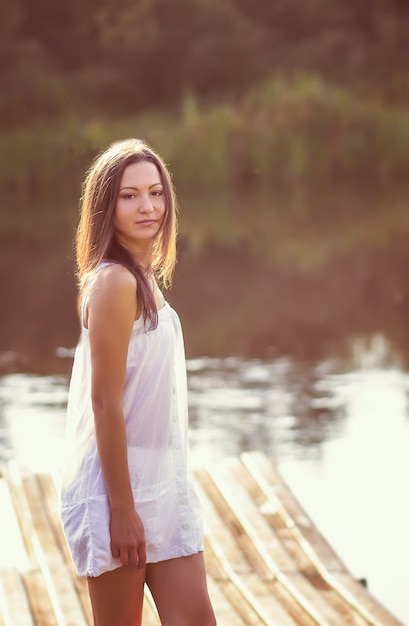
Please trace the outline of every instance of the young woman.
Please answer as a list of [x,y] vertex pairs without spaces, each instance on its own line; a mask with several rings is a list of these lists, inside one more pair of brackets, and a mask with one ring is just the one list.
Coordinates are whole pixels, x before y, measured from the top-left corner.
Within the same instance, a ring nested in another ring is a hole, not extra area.
[[141,624],[144,583],[150,587],[162,624],[168,626],[215,626],[215,619],[207,591],[203,555],[203,537],[200,506],[187,474],[187,391],[183,339],[178,316],[164,299],[157,282],[169,287],[175,263],[176,215],[175,198],[170,176],[161,158],[142,141],[131,139],[113,144],[95,160],[85,179],[77,238],[77,261],[80,290],[81,336],[76,350],[70,386],[67,416],[67,453],[63,472],[61,496],[61,516],[66,536],[78,573],[87,578],[95,626],[135,626]]

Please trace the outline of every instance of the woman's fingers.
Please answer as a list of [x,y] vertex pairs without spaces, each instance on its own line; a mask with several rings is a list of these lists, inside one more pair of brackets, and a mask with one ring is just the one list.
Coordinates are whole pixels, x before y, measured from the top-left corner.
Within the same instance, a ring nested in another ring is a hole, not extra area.
[[114,558],[119,558],[122,564],[144,568],[146,561],[146,550],[145,537],[143,525],[138,515],[134,510],[130,511],[117,510],[111,512],[111,522],[110,526],[111,542],[111,553]]
[[145,567],[146,561],[146,552],[145,543],[141,543],[139,547],[133,546],[121,546],[121,547],[111,544],[111,553],[114,558],[119,558],[122,564],[125,565],[135,566],[141,568]]
[[111,542],[111,553],[114,558],[119,558],[120,556],[120,550],[118,546],[114,545],[112,541]]
[[141,568],[143,568],[145,566],[146,562],[146,544],[144,541],[139,548],[138,555],[139,553],[139,562],[138,566]]
[[133,566],[138,566],[139,564],[139,560],[138,551],[136,547],[132,547],[128,549],[128,563],[126,564]]

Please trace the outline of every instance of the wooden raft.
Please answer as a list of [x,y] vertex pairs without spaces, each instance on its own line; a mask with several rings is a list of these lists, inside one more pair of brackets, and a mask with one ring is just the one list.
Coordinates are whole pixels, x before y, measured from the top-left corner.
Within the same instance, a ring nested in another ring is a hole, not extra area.
[[[260,453],[245,453],[238,459],[227,459],[215,467],[196,470],[194,475],[206,522],[205,549],[209,588],[219,626],[265,625],[270,626],[348,626],[403,626],[369,594],[362,584],[354,580],[341,561],[321,535],[277,472],[272,462]],[[9,547],[12,560],[0,569],[0,626],[92,626],[92,618],[85,580],[76,576],[64,539],[58,515],[57,493],[53,477],[47,474],[23,474],[11,463],[0,471],[0,521],[4,548]],[[144,626],[156,626],[160,624],[152,599],[147,589],[143,622]]]

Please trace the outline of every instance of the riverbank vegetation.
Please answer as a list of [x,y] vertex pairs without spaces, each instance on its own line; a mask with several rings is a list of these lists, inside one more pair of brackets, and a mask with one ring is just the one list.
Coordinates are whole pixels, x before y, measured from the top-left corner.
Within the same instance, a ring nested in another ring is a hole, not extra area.
[[[270,3],[256,3],[249,0],[175,0],[171,4],[165,0],[95,0],[58,3],[48,0],[18,0],[8,5],[0,25],[0,68],[3,72],[0,99],[0,183],[3,201],[0,222],[0,238],[18,230],[37,238],[54,233],[60,225],[72,227],[76,220],[76,206],[82,174],[95,154],[117,137],[141,136],[162,153],[172,169],[177,189],[189,198],[210,189],[225,197],[225,206],[254,191],[292,195],[289,205],[310,210],[318,204],[305,200],[306,195],[338,187],[380,191],[407,184],[409,169],[409,5],[401,0],[346,0],[341,3],[317,0],[302,5],[296,0],[276,0]],[[197,232],[184,232],[199,246]]]
[[[186,99],[181,113],[152,112],[125,119],[96,118],[91,121],[39,124],[32,127],[0,131],[0,182],[9,210],[1,213],[0,230],[4,235],[15,229],[49,235],[54,222],[74,224],[82,174],[95,154],[113,140],[121,137],[140,136],[152,143],[170,165],[176,185],[187,197],[198,196],[204,192],[224,194],[225,204],[242,200],[246,193],[261,192],[273,194],[285,192],[300,199],[294,206],[319,210],[319,204],[300,201],[307,194],[328,191],[333,186],[377,191],[395,186],[405,186],[409,178],[409,112],[405,109],[379,103],[355,95],[312,76],[300,76],[292,80],[276,79],[246,94],[234,105],[203,106],[191,97]],[[198,203],[193,202],[188,210],[195,211]]]

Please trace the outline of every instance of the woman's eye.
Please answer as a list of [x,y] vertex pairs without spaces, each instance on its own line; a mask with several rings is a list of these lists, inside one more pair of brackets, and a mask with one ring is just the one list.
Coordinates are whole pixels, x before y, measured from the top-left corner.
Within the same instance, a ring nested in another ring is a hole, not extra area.
[[163,195],[163,191],[161,190],[154,190],[152,193],[153,196],[158,197],[162,196]]
[[126,194],[122,197],[127,200],[127,199],[131,199],[135,197],[134,194],[131,193],[127,194]]

